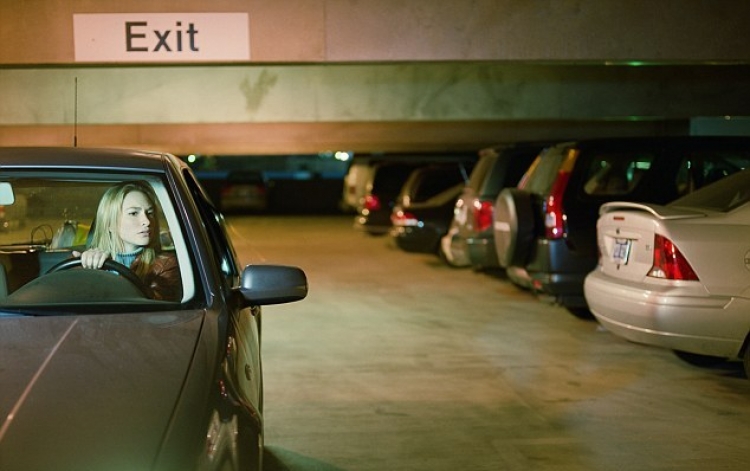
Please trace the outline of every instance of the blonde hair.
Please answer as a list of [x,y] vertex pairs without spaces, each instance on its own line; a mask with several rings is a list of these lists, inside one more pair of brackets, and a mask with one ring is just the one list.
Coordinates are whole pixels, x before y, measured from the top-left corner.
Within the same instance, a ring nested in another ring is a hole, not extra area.
[[152,228],[153,232],[148,245],[144,247],[140,258],[142,263],[139,265],[137,275],[142,278],[145,274],[161,249],[159,223],[160,217],[156,194],[153,189],[148,183],[139,181],[129,181],[120,183],[108,189],[103,195],[98,206],[90,248],[97,248],[108,253],[112,259],[116,258],[117,254],[125,252],[125,247],[118,230],[123,213],[123,203],[126,196],[132,192],[139,192],[145,195],[154,208]]

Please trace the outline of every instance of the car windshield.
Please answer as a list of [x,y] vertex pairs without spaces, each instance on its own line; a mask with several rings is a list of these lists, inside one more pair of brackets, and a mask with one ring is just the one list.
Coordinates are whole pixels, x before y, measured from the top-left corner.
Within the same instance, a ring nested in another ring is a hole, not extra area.
[[750,201],[750,169],[746,169],[717,181],[678,199],[668,205],[671,206],[705,209],[722,212],[728,212],[745,204]]
[[[195,293],[192,264],[177,214],[165,182],[152,175],[57,171],[19,171],[3,170],[0,174],[0,315],[39,314],[100,313],[175,309],[175,305],[191,300]],[[92,247],[108,253],[110,260],[102,269],[82,269],[79,255]],[[107,208],[117,208],[112,217],[101,217],[114,212],[98,212],[98,208],[108,200],[116,201]],[[126,224],[126,220],[136,218],[138,207],[145,214],[131,231]],[[129,204],[128,196],[105,198],[105,194],[139,194],[143,197]],[[154,276],[158,273],[170,273],[169,279]]]

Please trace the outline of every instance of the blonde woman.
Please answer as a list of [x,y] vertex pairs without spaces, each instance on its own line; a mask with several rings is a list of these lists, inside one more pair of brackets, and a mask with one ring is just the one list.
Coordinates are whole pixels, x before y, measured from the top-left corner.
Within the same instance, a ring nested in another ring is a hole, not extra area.
[[73,252],[74,256],[81,258],[81,267],[88,269],[101,269],[106,259],[111,259],[129,268],[145,285],[149,297],[160,300],[179,301],[182,295],[182,287],[178,264],[174,254],[161,251],[159,223],[159,209],[156,196],[149,183],[133,181],[120,183],[108,189],[102,197],[98,207],[92,239],[88,249],[82,253]]

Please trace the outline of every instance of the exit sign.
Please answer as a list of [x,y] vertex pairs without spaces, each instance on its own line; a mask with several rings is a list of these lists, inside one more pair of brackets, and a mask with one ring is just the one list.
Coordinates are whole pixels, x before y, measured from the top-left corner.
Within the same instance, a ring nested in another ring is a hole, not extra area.
[[137,14],[74,14],[75,62],[193,62],[246,61],[250,58],[248,13],[177,13]]

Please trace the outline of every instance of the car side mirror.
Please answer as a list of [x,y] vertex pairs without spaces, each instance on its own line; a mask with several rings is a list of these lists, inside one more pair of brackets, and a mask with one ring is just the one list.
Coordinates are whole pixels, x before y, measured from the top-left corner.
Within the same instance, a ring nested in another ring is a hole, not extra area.
[[241,275],[239,292],[248,305],[266,305],[286,303],[302,300],[306,297],[308,290],[307,278],[303,270],[297,267],[276,265],[247,265]]

